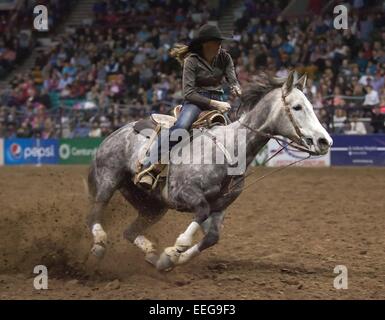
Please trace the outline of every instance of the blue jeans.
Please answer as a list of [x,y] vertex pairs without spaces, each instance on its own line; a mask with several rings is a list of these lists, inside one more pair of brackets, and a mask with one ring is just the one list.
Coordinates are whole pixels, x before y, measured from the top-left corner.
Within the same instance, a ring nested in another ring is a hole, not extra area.
[[[158,159],[146,159],[145,163],[143,164],[143,168],[147,168],[153,163],[158,162],[161,157],[161,145],[167,142],[165,140],[169,140],[169,148],[168,152],[177,144],[181,141],[170,141],[170,136],[174,130],[183,129],[189,131],[192,125],[198,118],[200,114],[203,110],[197,106],[187,101],[184,101],[181,112],[178,117],[177,121],[175,123],[169,130],[169,135],[163,135],[163,141],[162,139],[162,135],[159,135],[157,141],[152,145],[150,154],[155,154],[154,151],[157,150]],[[198,92],[202,95],[210,99],[216,100],[223,101],[223,95],[215,93],[211,93],[206,91],[207,92]]]

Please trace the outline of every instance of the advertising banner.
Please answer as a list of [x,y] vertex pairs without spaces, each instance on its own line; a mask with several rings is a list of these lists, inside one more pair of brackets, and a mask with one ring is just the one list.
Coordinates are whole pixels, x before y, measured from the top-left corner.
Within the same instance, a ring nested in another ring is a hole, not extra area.
[[385,166],[385,135],[367,135],[363,136],[349,135],[332,136],[334,143],[332,148],[331,163],[334,166]]
[[0,166],[4,165],[4,141],[1,137],[0,140]]
[[4,163],[7,165],[27,165],[54,164],[58,164],[58,140],[50,139],[5,139],[4,146]]
[[89,164],[91,161],[103,139],[99,138],[83,138],[79,139],[60,139],[59,156],[60,157],[59,164]]
[[[283,150],[266,164],[266,166],[271,167],[280,167],[288,165],[297,161],[308,157],[307,153],[296,151],[292,146]],[[268,159],[281,149],[281,146],[274,140],[270,140],[267,146],[263,148],[257,156],[255,161],[256,165],[261,165]],[[295,166],[310,167],[326,167],[330,166],[330,153],[323,156],[314,156],[295,165]]]

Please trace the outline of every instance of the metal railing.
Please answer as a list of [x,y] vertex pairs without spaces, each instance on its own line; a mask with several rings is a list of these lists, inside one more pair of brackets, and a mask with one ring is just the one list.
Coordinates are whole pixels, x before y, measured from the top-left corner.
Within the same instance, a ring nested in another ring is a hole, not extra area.
[[333,95],[323,97],[323,109],[327,112],[322,114],[320,118],[321,121],[330,133],[334,133],[343,134],[349,131],[349,125],[360,122],[364,125],[367,133],[373,132],[372,123],[373,108],[379,106],[374,106],[364,105],[365,96],[353,96]]
[[[120,119],[131,121],[148,116],[154,112],[158,112],[156,106],[163,105],[163,113],[169,113],[173,107],[181,103],[183,101],[173,100],[162,100],[153,105],[110,103],[105,108],[95,105],[95,108],[84,108],[84,103],[87,100],[77,100],[78,104],[70,105],[65,105],[65,99],[61,99],[58,107],[46,110],[42,113],[44,118],[50,118],[54,125],[55,129],[55,137],[62,138],[64,130],[70,131],[74,130],[80,123],[87,123],[90,127],[93,122],[101,123],[100,119],[110,118],[109,124],[111,131],[119,128],[122,124]],[[320,120],[330,133],[341,133],[341,127],[346,124],[353,122],[361,122],[365,124],[368,133],[372,132],[370,126],[371,120],[371,107],[363,106],[364,97],[357,97],[337,96],[347,102],[343,105],[334,105],[336,96],[325,96],[323,100],[324,104],[323,108],[318,110]],[[23,122],[31,122],[38,117],[38,111],[35,109],[24,110],[8,107],[1,107],[0,112],[3,123],[0,122],[0,127],[6,130],[10,128],[4,128],[11,121],[16,126],[15,130],[17,130]],[[342,109],[345,116],[339,117],[335,117],[338,109]],[[40,129],[45,128],[34,128],[33,135],[38,134]],[[320,115],[320,110],[324,110],[323,114]],[[238,108],[234,105],[234,109]]]

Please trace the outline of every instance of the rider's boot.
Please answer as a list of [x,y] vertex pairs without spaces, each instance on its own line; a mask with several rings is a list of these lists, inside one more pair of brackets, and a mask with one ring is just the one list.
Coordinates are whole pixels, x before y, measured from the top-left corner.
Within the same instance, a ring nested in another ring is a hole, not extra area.
[[137,179],[137,183],[147,189],[152,189],[152,187],[154,183],[156,178],[152,172],[153,170],[155,165],[153,165],[148,157],[147,157],[144,162],[140,173],[138,173]]
[[[156,142],[152,145],[151,150],[145,158],[143,162],[142,161],[142,166],[141,170],[137,175],[135,179],[136,183],[147,189],[152,189],[157,177],[164,167],[163,165],[159,163],[160,154],[161,154],[160,149],[161,141],[161,137],[159,136]],[[157,159],[153,159],[155,153]]]

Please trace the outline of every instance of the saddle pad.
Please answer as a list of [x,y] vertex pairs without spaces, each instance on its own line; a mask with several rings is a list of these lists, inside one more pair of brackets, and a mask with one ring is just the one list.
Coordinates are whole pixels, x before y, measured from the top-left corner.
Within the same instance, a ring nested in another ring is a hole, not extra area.
[[162,128],[170,128],[175,124],[176,120],[178,119],[172,116],[161,114],[152,114],[151,117],[154,122],[160,124]]
[[[138,133],[142,134],[144,133],[143,130],[148,129],[155,130],[157,125],[151,118],[145,118],[147,119],[142,119],[137,121],[134,125],[134,130]],[[146,135],[147,138],[150,138],[150,135]]]
[[[134,130],[138,133],[139,133],[143,134],[142,130],[147,129],[155,130],[158,124],[163,128],[171,128],[174,124],[176,120],[176,118],[171,116],[160,114],[153,114],[148,118],[140,120],[137,121],[134,126]],[[149,138],[147,134],[145,135]]]

